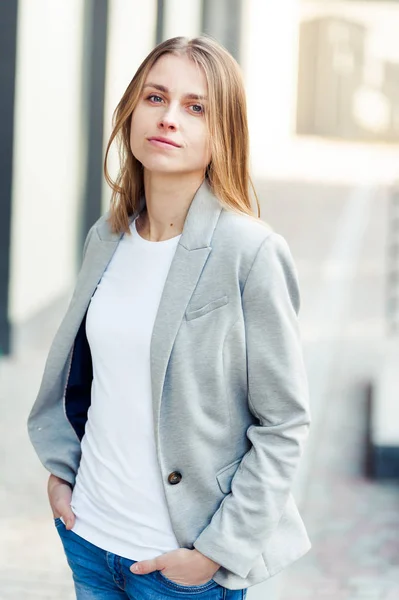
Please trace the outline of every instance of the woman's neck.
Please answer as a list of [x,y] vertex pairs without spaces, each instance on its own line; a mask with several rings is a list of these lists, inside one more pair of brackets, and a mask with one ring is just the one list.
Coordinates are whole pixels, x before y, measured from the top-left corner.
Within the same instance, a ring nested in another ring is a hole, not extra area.
[[173,177],[169,175],[148,173],[144,172],[144,189],[146,204],[145,210],[141,213],[136,222],[136,226],[141,236],[150,241],[164,241],[182,233],[184,224],[191,202],[203,179],[197,175],[193,177]]

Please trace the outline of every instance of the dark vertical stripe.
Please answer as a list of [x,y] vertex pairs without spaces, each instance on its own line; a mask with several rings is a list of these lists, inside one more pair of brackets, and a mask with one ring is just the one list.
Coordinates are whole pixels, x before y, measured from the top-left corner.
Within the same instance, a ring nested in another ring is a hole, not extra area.
[[8,302],[10,273],[11,214],[13,157],[14,117],[15,83],[17,32],[18,0],[10,0],[6,2],[2,2],[0,8],[0,87],[1,91],[0,98],[0,144],[0,355],[8,355],[10,351],[10,325],[8,317],[9,306]]
[[[86,0],[85,4],[84,27],[82,105],[83,116],[82,121],[84,129],[82,133],[85,138],[83,142],[86,148],[86,167],[84,172],[83,193],[81,212],[82,218],[79,224],[80,251],[82,249],[85,237],[90,227],[102,214],[103,151],[104,115],[108,19],[108,0]],[[81,252],[78,253],[78,264],[81,260]]]
[[157,9],[156,32],[156,44],[160,44],[163,40],[164,22],[164,0],[157,0]]
[[216,3],[215,0],[203,0],[202,21],[202,31],[210,35],[219,41],[235,58],[239,63],[240,59],[241,33],[241,16],[242,0],[218,0]]

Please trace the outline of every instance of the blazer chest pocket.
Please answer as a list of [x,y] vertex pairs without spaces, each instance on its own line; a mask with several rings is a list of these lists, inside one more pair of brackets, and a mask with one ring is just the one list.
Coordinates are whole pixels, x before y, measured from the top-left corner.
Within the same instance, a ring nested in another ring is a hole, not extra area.
[[222,492],[226,494],[230,493],[231,489],[231,483],[234,476],[241,462],[242,458],[240,458],[226,466],[224,468],[217,472],[216,477],[219,486]]
[[207,314],[212,311],[225,305],[230,301],[226,295],[214,300],[200,308],[195,310],[190,310],[186,311],[185,316],[186,320],[192,320],[198,318]]

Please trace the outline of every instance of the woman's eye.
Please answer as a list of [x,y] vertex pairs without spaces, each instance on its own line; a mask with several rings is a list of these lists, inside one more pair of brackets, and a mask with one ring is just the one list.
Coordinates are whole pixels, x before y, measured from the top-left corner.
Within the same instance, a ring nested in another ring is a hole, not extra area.
[[[149,94],[151,95],[147,96],[147,100],[149,100],[154,103],[159,103],[163,102],[163,98],[158,95],[154,94]],[[203,106],[199,104],[195,104],[190,106],[194,113],[199,114],[203,114],[204,112],[204,106]]]
[[149,95],[147,99],[151,99],[155,98],[161,100],[162,102],[162,98],[159,96],[155,94],[150,94],[152,95]]
[[[194,112],[200,114],[204,112],[204,107],[202,105],[196,104],[197,105],[192,105],[192,107],[194,110]],[[198,109],[200,110],[197,110]]]

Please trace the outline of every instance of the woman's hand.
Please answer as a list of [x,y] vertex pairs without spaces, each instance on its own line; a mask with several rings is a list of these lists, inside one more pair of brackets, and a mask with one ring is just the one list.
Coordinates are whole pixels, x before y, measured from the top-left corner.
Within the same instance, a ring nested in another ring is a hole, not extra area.
[[130,568],[131,572],[135,574],[146,574],[156,570],[160,570],[169,579],[181,585],[201,585],[208,582],[214,576],[220,565],[207,557],[195,549],[178,548],[179,549],[168,552],[151,559],[136,562]]
[[62,517],[65,523],[67,529],[71,529],[74,525],[75,521],[75,516],[70,506],[72,495],[72,489],[68,482],[55,476],[56,475],[51,474],[48,481],[48,486],[47,488],[50,505],[53,513],[54,518]]

